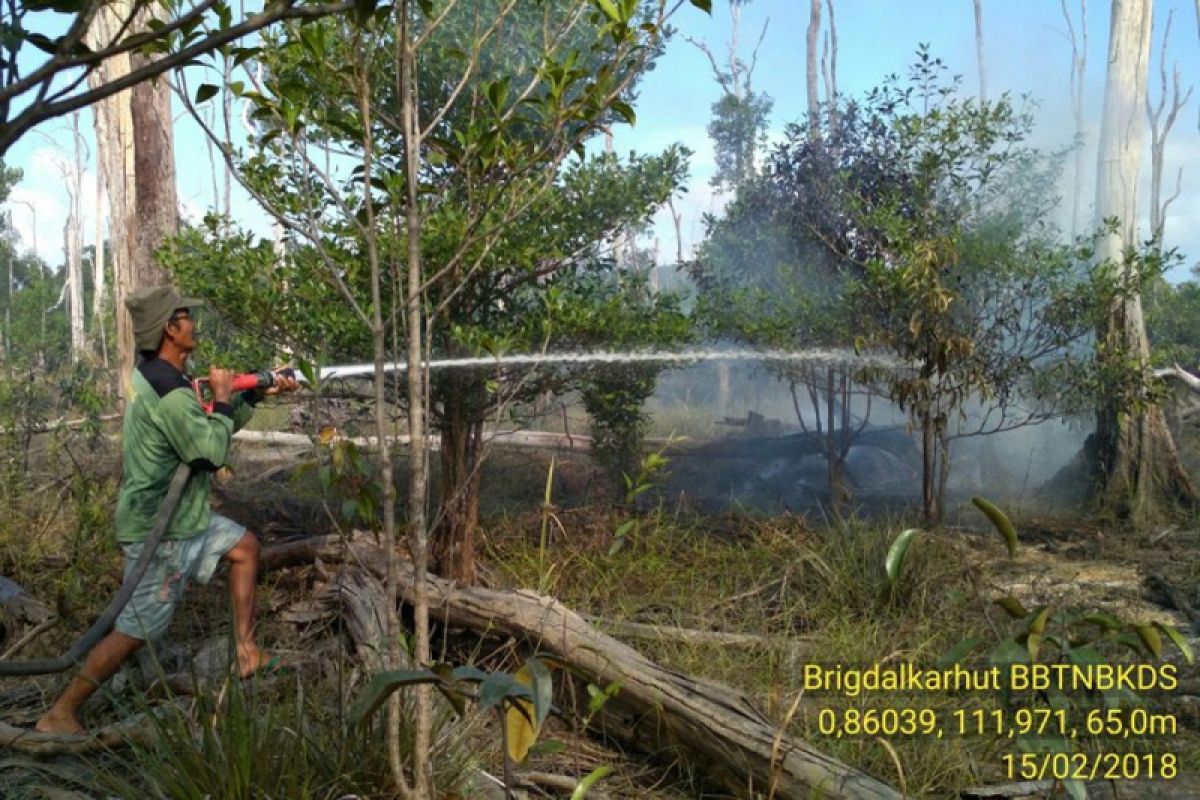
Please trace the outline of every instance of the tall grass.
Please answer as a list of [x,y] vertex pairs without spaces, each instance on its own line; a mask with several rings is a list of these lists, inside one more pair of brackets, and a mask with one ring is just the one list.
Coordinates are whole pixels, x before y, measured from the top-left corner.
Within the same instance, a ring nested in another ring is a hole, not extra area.
[[[95,764],[95,785],[107,795],[128,800],[152,797],[167,800],[293,800],[331,800],[349,795],[382,799],[393,797],[393,786],[384,751],[382,722],[360,728],[341,727],[336,710],[327,704],[338,689],[327,685],[306,686],[310,679],[297,676],[264,680],[227,680],[217,691],[203,692],[186,702],[170,703],[151,708],[136,700],[128,712],[143,711],[153,732],[145,743],[131,742],[128,750]],[[472,779],[472,725],[453,720],[448,709],[434,721],[434,784],[441,795],[464,791]],[[402,730],[411,734],[414,716],[408,702]],[[402,738],[403,752],[411,752],[411,735]]]

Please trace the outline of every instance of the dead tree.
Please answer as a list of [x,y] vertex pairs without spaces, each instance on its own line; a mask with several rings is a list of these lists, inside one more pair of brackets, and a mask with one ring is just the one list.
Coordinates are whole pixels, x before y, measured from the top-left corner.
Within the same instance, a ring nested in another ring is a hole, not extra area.
[[70,350],[72,362],[78,362],[86,349],[84,332],[85,320],[82,259],[83,238],[82,223],[83,163],[83,141],[79,128],[79,111],[72,113],[73,163],[69,169],[64,170],[69,201],[68,215],[64,232],[68,281],[68,306],[70,326]]
[[821,0],[811,0],[809,22],[807,30],[807,58],[806,71],[807,105],[810,133],[814,141],[819,135],[819,123],[818,119],[820,102],[818,82],[819,78],[818,63],[818,43],[820,30]]
[[1075,126],[1071,230],[1072,239],[1079,235],[1080,214],[1083,191],[1084,161],[1084,129],[1083,102],[1088,44],[1086,14],[1086,0],[1080,0],[1080,20],[1078,37],[1065,0],[1060,0],[1063,15],[1067,25],[1068,39],[1071,45],[1070,89],[1073,119]]
[[826,0],[826,6],[829,22],[825,37],[825,42],[821,62],[821,70],[824,78],[827,106],[827,113],[831,129],[836,127],[837,117],[837,43],[836,24],[833,0]]
[[1159,58],[1160,94],[1157,105],[1152,105],[1147,91],[1146,112],[1151,129],[1151,145],[1152,165],[1150,211],[1151,231],[1153,237],[1160,244],[1164,241],[1163,232],[1168,207],[1181,194],[1182,167],[1177,171],[1175,192],[1164,201],[1162,197],[1162,188],[1166,141],[1180,110],[1189,102],[1193,89],[1190,85],[1181,97],[1179,66],[1177,62],[1172,66],[1171,105],[1167,108],[1167,47],[1173,16],[1173,8],[1168,14],[1164,29]]
[[982,20],[982,0],[973,0],[974,12],[975,38],[980,90],[979,95],[981,102],[986,102],[987,98],[986,81]]
[[[1142,114],[1146,96],[1151,27],[1151,0],[1114,0],[1112,9],[1106,87],[1098,153],[1096,216],[1098,227],[1111,218],[1119,219],[1119,227],[1099,239],[1096,256],[1100,260],[1122,265],[1128,279],[1134,266],[1125,259],[1125,250],[1137,241],[1135,226],[1138,214],[1136,190],[1142,150]],[[1165,503],[1195,506],[1197,494],[1180,460],[1161,407],[1145,402],[1134,409],[1111,392],[1098,398],[1096,444],[1100,496],[1103,503],[1119,515],[1136,520],[1146,519]],[[1098,332],[1097,345],[1103,358],[1132,359],[1148,377],[1149,348],[1140,294],[1134,292],[1116,300]]]

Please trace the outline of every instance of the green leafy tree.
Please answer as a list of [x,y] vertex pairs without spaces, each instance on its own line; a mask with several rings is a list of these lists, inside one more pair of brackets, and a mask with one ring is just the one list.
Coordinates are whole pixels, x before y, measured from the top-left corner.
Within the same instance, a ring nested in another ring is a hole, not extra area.
[[[1032,115],[1005,95],[991,103],[959,96],[957,79],[947,80],[943,64],[922,47],[906,84],[893,76],[863,99],[824,119],[789,126],[761,181],[741,194],[723,219],[714,221],[696,270],[711,288],[705,311],[711,321],[741,338],[781,346],[837,345],[874,346],[896,355],[904,369],[855,375],[906,410],[922,438],[923,509],[930,520],[938,517],[949,471],[949,444],[960,435],[997,432],[1067,412],[1070,399],[1096,384],[1095,364],[1085,347],[1104,301],[1119,290],[1110,265],[1085,266],[1091,251],[1060,246],[1057,231],[1047,223],[1059,161],[1027,146]],[[826,391],[827,429],[836,429],[838,412]],[[831,445],[827,458],[836,459],[843,441]]]
[[[554,344],[558,333],[556,296],[615,228],[633,228],[673,191],[683,174],[683,153],[674,150],[655,157],[584,158],[587,139],[619,118],[633,122],[633,86],[661,48],[667,4],[604,0],[522,3],[511,0],[475,3],[400,2],[388,8],[360,3],[355,25],[336,19],[288,28],[255,54],[264,74],[237,89],[255,106],[262,133],[244,157],[225,149],[242,182],[288,229],[296,268],[316,263],[327,289],[320,313],[340,311],[348,319],[337,331],[366,330],[376,370],[374,385],[385,545],[388,555],[388,640],[398,642],[396,532],[385,367],[404,356],[407,423],[414,449],[408,495],[408,542],[416,575],[414,660],[429,664],[428,607],[423,590],[431,543],[444,573],[471,581],[475,575],[471,483],[462,478],[478,472],[484,414],[525,376],[431,375],[426,364],[433,356],[496,351],[527,342]],[[409,772],[400,759],[398,706],[389,701],[388,750],[397,789],[402,796],[429,797],[429,692],[418,689],[415,755]],[[441,429],[443,492],[432,543],[428,535],[426,415]],[[282,329],[316,329],[302,308],[298,320],[273,320]],[[179,249],[175,265],[205,261],[205,253]],[[200,86],[201,98],[220,90]],[[400,663],[393,646],[388,667]]]

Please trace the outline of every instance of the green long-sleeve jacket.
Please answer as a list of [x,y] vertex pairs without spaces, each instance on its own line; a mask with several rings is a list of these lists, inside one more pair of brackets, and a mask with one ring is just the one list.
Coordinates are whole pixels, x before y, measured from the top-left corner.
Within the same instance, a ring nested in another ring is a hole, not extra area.
[[246,424],[253,413],[254,392],[247,392],[234,397],[232,404],[218,403],[208,415],[197,398],[189,380],[183,373],[164,360],[157,359],[141,363],[134,371],[123,423],[123,474],[115,520],[118,543],[144,541],[150,532],[175,470],[181,462],[188,463],[194,470],[163,538],[182,539],[202,533],[210,523],[209,486],[212,474],[226,462],[232,434]]

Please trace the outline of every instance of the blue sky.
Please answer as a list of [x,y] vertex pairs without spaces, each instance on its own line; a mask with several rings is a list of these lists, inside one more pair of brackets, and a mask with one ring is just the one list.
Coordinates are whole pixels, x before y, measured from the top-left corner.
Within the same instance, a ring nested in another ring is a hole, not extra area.
[[[730,8],[721,0],[714,0],[711,18],[687,5],[674,19],[679,31],[656,69],[643,81],[635,127],[619,126],[613,141],[618,152],[658,150],[675,141],[694,150],[688,194],[676,207],[682,211],[685,254],[702,236],[701,213],[719,211],[726,198],[715,196],[707,183],[714,167],[706,127],[719,90],[706,57],[684,37],[706,41],[718,56],[725,52],[731,29]],[[905,73],[919,43],[928,43],[971,92],[978,88],[972,0],[834,0],[838,32],[838,88],[842,95],[859,96],[889,73]],[[1074,133],[1069,111],[1068,76],[1070,54],[1062,8],[1057,0],[983,0],[983,16],[988,93],[992,98],[1002,91],[1031,94],[1040,104],[1037,142],[1050,148],[1066,145]],[[743,8],[740,38],[746,60],[765,23],[767,28],[752,81],[755,89],[772,95],[771,136],[777,137],[785,124],[799,119],[805,106],[804,69],[808,4],[795,0],[754,0]],[[67,200],[61,163],[69,157],[69,119],[46,124],[20,141],[8,154],[8,164],[24,169],[26,177],[9,202],[14,222],[26,247],[33,246],[35,218],[38,252],[52,264],[60,263]],[[1180,115],[1168,144],[1166,174],[1172,188],[1177,168],[1183,167],[1182,192],[1169,211],[1165,237],[1187,257],[1171,277],[1183,280],[1200,257],[1200,98],[1194,97]],[[203,136],[180,112],[176,128],[176,158],[180,200],[189,216],[197,216],[213,204],[212,171]],[[1193,0],[1157,0],[1151,78],[1152,97],[1157,97],[1157,55],[1168,10],[1175,9],[1168,60],[1178,61],[1185,89],[1193,76],[1200,76],[1200,29]],[[1108,31],[1107,3],[1092,1],[1087,9],[1088,65],[1085,106],[1088,121],[1084,207],[1090,208],[1095,137],[1100,112]],[[247,197],[236,197],[233,210],[243,223],[269,237],[270,221]],[[664,259],[675,250],[675,233],[668,214],[658,216],[651,237],[657,237]],[[94,228],[94,189],[86,188],[84,236],[90,245]],[[1149,143],[1140,200],[1148,205]],[[91,111],[83,111],[80,124],[91,146]],[[1079,0],[1065,0],[1078,26]],[[90,162],[84,179],[93,187]]]

